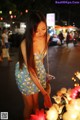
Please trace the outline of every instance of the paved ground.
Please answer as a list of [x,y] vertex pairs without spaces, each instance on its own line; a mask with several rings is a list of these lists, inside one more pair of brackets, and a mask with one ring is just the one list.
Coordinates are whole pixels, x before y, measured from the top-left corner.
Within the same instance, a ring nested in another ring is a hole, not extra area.
[[[57,91],[63,87],[70,88],[72,88],[74,84],[73,83],[71,80],[71,79],[76,71],[80,71],[80,43],[74,47],[74,46],[71,42],[68,46],[68,48],[66,45],[60,46],[55,46],[49,47],[49,58],[50,74],[54,75],[56,78],[55,80],[51,81],[52,92],[51,93],[51,97],[56,94]],[[18,49],[16,48],[12,48],[10,52],[13,61],[10,63],[8,63],[7,59],[3,59],[5,60],[1,63],[0,64],[0,93],[1,91],[0,98],[0,110],[1,112],[5,112],[8,111],[9,115],[9,119],[12,120],[23,120],[22,112],[23,110],[23,102],[21,94],[18,89],[16,83],[14,75],[15,64],[17,60],[18,56]],[[40,96],[40,107],[42,107],[42,100]],[[45,61],[45,68],[46,66],[46,59]],[[53,102],[53,99],[52,100]]]
[[1,91],[0,98],[0,111],[3,112],[7,112],[8,110],[9,115],[9,119],[12,120],[23,120],[22,117],[23,119],[22,113],[23,107],[23,103],[21,95],[17,87],[14,75],[15,64],[17,60],[17,49],[12,49],[10,53],[11,53],[11,56],[13,61],[10,63],[9,64],[7,60],[6,57],[2,63],[0,63],[0,93]]

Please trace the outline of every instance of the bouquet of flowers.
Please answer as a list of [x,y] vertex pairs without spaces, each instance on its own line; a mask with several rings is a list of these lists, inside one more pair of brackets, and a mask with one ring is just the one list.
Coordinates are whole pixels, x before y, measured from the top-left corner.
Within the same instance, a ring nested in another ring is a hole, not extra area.
[[47,120],[80,120],[80,86],[79,82],[80,78],[80,73],[78,72],[77,71],[74,75],[74,77],[72,77],[72,79],[74,82],[74,88],[72,89],[61,88],[61,91],[60,89],[54,97],[53,95],[53,98],[55,102],[50,109],[46,112],[46,116]]
[[45,111],[42,109],[43,110],[38,110],[35,115],[31,115],[31,120],[80,120],[80,86],[79,82],[80,78],[80,73],[78,72],[77,71],[74,75],[74,77],[72,77],[72,81],[74,81],[74,86],[71,90],[71,87],[70,89],[62,88],[58,91],[56,95],[51,98],[53,98],[55,102],[53,104],[49,109],[50,110]]
[[55,102],[52,106],[47,112],[46,114],[47,114],[46,118],[48,119],[46,120],[80,120],[80,86],[77,86],[72,89],[68,89],[68,90],[65,88],[61,88],[61,90],[57,92],[57,95],[55,96],[53,96],[53,98],[55,101]]

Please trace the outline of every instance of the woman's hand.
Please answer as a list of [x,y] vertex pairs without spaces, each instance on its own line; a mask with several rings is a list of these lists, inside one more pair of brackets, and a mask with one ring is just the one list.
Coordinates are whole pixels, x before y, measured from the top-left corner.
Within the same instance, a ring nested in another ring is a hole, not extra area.
[[52,103],[49,95],[47,94],[45,95],[44,96],[44,105],[46,108],[50,108],[52,105]]
[[55,76],[48,74],[46,74],[47,78],[47,80],[48,82],[53,79],[55,79]]

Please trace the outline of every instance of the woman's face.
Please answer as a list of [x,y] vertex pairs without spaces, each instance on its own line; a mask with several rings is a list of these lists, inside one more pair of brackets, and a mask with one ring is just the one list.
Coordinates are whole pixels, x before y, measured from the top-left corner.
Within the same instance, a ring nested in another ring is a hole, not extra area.
[[37,29],[35,33],[34,32],[34,37],[38,38],[43,37],[44,37],[45,34],[47,30],[46,24],[44,22],[40,22],[37,27]]

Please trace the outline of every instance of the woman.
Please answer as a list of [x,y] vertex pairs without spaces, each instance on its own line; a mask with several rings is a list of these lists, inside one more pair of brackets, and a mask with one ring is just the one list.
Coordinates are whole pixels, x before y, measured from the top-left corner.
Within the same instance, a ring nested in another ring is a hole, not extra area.
[[27,24],[26,31],[24,35],[23,39],[20,46],[19,61],[16,65],[15,74],[17,83],[20,90],[23,95],[25,104],[26,107],[24,112],[26,119],[26,120],[28,119],[29,120],[32,109],[34,112],[39,108],[38,101],[38,95],[40,91],[44,97],[44,104],[46,107],[50,107],[52,105],[49,94],[45,91],[46,85],[46,71],[43,64],[43,60],[46,54],[47,48],[47,43],[49,39],[49,36],[47,36],[47,29],[45,17],[38,11],[34,12],[30,11],[32,12],[28,13],[27,20]]

